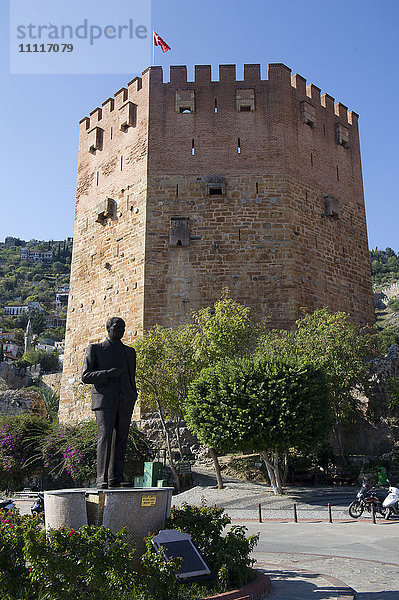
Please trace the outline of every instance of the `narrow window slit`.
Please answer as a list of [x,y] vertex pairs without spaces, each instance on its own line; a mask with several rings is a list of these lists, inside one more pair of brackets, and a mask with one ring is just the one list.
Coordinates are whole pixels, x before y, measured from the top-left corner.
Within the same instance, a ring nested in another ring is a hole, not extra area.
[[191,153],[193,157],[195,154],[195,146],[194,139],[192,139],[192,146]]
[[112,141],[113,135],[113,129],[111,126],[110,131],[110,138]]
[[120,161],[120,169],[122,172],[123,168],[123,156],[121,156]]
[[176,185],[176,197],[178,197],[179,193],[179,187],[177,183]]
[[338,164],[336,168],[337,175],[337,179],[339,182],[339,169]]
[[217,100],[215,97],[214,109],[214,113],[217,113],[218,111]]
[[313,167],[313,154],[311,153],[310,157],[311,155],[311,164]]
[[241,231],[239,227],[238,232],[238,240],[241,241]]
[[241,153],[241,149],[240,138],[238,138],[237,145],[237,153],[239,154]]
[[256,181],[256,195],[258,195],[259,191],[258,181],[257,183]]

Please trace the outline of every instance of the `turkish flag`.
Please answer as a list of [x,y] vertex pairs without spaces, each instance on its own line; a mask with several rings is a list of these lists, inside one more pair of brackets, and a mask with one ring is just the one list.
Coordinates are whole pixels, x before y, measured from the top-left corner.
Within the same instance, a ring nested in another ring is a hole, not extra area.
[[153,35],[153,40],[154,46],[161,46],[161,48],[164,53],[171,49],[171,48],[154,30]]

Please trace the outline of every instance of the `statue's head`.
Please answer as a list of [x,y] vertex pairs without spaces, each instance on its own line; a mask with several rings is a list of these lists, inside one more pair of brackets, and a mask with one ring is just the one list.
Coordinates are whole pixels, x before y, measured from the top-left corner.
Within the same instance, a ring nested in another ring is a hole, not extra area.
[[107,320],[106,326],[109,338],[113,340],[121,340],[124,334],[125,330],[125,323],[123,319],[119,317],[112,317]]

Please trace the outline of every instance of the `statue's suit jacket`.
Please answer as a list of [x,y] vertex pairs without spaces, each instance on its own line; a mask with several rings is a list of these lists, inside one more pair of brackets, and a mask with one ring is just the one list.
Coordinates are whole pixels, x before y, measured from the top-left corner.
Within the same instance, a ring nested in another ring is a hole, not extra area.
[[121,362],[120,355],[115,352],[114,344],[107,339],[100,343],[91,344],[87,347],[82,374],[82,379],[83,383],[92,384],[92,410],[105,409],[113,408],[118,401],[121,393],[121,378],[111,378],[106,375],[106,371],[113,368],[127,368],[126,378],[124,379],[129,380],[129,385],[122,390],[125,399],[132,408],[137,398],[137,391],[135,382],[136,360],[136,353],[134,349],[121,343],[119,345],[124,352],[124,356],[125,360]]

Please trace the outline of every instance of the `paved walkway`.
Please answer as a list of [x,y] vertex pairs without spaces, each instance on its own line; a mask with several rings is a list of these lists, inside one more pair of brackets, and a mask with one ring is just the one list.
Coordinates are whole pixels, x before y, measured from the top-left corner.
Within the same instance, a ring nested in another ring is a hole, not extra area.
[[[285,496],[273,497],[265,484],[238,481],[232,478],[226,478],[226,488],[222,490],[215,489],[215,481],[211,472],[201,468],[195,475],[197,486],[173,498],[175,506],[184,502],[200,504],[203,498],[207,504],[216,504],[224,507],[233,520],[233,524],[244,524],[250,534],[260,532],[260,540],[253,555],[257,562],[257,566],[270,576],[273,585],[269,600],[399,600],[399,519],[387,521],[379,518],[374,525],[369,514],[357,521],[348,517],[347,506],[355,498],[357,487],[290,488]],[[293,521],[293,502],[297,504],[298,524]],[[333,523],[328,522],[328,502],[332,505]],[[258,503],[262,505],[262,523],[258,522]]]

